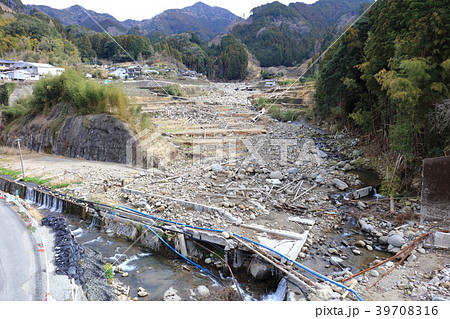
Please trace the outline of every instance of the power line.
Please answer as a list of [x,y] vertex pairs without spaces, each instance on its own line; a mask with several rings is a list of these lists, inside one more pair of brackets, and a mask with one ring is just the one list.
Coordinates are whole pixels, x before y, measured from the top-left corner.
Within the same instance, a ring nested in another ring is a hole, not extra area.
[[322,53],[301,75],[284,91],[277,95],[277,99],[272,103],[276,104],[282,95],[283,95],[293,87],[310,69],[321,60],[322,57],[337,43],[348,31],[354,25],[371,9],[376,2],[376,0],[352,23],[352,24],[346,28],[344,32]]
[[[99,26],[103,31],[105,33],[120,47],[122,51],[124,51],[131,60],[136,64],[143,68],[143,65],[142,65],[133,58],[128,51],[123,48],[114,38],[109,32],[105,29],[101,25],[85,8],[80,5],[74,0],[73,1],[74,3],[80,7],[81,7],[84,12],[91,18],[93,22]],[[150,78],[159,86],[159,88],[163,90],[165,94],[170,95],[159,82],[152,77],[149,73]]]

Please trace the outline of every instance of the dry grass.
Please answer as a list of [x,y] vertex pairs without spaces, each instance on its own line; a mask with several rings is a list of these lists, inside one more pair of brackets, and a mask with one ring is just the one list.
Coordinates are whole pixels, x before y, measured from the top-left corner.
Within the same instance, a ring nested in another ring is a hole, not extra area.
[[27,207],[27,210],[30,214],[38,223],[39,224],[41,224],[41,221],[44,216],[36,209],[32,207]]
[[[18,148],[11,147],[5,146],[0,146],[0,155],[19,155],[19,151]],[[22,154],[30,154],[31,152],[28,148],[22,147],[21,146]]]

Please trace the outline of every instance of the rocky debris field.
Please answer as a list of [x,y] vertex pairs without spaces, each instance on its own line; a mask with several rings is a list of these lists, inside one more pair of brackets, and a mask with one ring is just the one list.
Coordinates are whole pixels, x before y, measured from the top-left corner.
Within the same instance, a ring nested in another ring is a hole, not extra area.
[[[368,183],[359,172],[369,166],[370,160],[365,158],[359,140],[342,134],[331,135],[301,122],[285,123],[276,121],[261,113],[249,104],[249,98],[258,92],[242,90],[243,84],[211,84],[210,93],[171,104],[148,102],[154,117],[155,130],[164,138],[165,147],[175,150],[168,158],[161,151],[155,166],[145,170],[136,169],[122,165],[73,160],[49,156],[26,155],[25,165],[40,170],[40,176],[51,176],[54,183],[71,183],[58,191],[84,199],[115,205],[119,203],[158,217],[197,226],[232,231],[256,240],[262,233],[242,226],[253,224],[271,229],[301,233],[308,231],[308,236],[298,256],[298,261],[338,281],[369,266],[376,260],[389,258],[420,236],[432,229],[445,229],[445,225],[429,222],[419,223],[420,199],[410,198],[396,200],[393,214],[390,209],[388,200],[377,196],[352,199],[352,191],[367,186],[378,186],[379,181]],[[383,280],[363,295],[369,300],[417,300],[450,299],[448,283],[448,251],[426,249],[420,244],[412,254]],[[371,284],[390,269],[391,264],[386,264],[347,282],[358,291]],[[197,203],[219,209],[210,213],[198,212],[168,198]],[[339,298],[340,294],[327,288],[309,299],[330,300]],[[306,296],[290,285],[288,292],[288,300],[303,300]],[[147,195],[123,192],[123,188],[141,192]],[[248,131],[237,131],[237,124]],[[198,128],[204,131],[199,137]],[[186,138],[194,141],[186,144]],[[423,262],[428,259],[434,263]]]

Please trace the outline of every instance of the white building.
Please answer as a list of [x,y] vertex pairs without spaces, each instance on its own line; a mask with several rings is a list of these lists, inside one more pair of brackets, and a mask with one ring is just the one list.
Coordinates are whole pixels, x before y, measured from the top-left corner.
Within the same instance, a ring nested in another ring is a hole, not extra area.
[[54,76],[60,75],[64,72],[64,68],[59,68],[49,64],[38,63],[24,62],[18,62],[14,64],[14,68],[17,70],[22,70],[36,75],[43,76],[47,75]]
[[7,73],[8,77],[10,80],[27,81],[36,81],[40,79],[40,75],[36,74],[33,74],[24,70],[14,70],[16,71],[11,71]]
[[128,73],[126,69],[122,68],[119,68],[115,70],[114,71],[109,73],[109,76],[116,77],[122,79],[122,80],[127,79],[129,74]]

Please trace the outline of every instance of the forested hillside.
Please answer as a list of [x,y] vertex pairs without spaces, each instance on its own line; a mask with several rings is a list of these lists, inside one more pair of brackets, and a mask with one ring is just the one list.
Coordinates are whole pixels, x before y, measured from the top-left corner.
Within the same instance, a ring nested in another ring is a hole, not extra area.
[[315,113],[317,117],[330,119],[338,124],[354,127],[367,134],[373,150],[382,152],[397,160],[391,165],[398,167],[389,171],[391,183],[385,186],[385,191],[392,194],[398,186],[395,181],[409,182],[407,178],[418,173],[415,169],[420,166],[422,158],[430,156],[440,156],[450,151],[450,107],[449,103],[450,79],[450,40],[447,33],[450,28],[448,1],[442,0],[379,0],[373,7],[367,17],[358,22],[354,27],[349,29],[342,41],[328,52],[321,65],[316,95],[317,103]]
[[200,40],[199,36],[194,33],[184,33],[179,35],[165,36],[152,40],[155,44],[155,51],[161,54],[172,57],[181,62],[190,69],[206,75],[211,78],[230,80],[238,80],[245,79],[247,74],[248,58],[248,54],[245,47],[232,35],[228,35],[222,38],[219,45],[213,44],[210,46]]
[[368,0],[320,0],[313,4],[293,3],[287,6],[277,1],[254,8],[251,16],[247,23],[239,24],[233,28],[232,33],[246,45],[251,53],[258,59],[263,67],[284,65],[285,66],[294,66],[311,57],[319,47],[325,48],[337,34],[348,22],[360,12],[362,4],[372,2]]
[[52,18],[42,13],[36,13],[32,16],[20,13],[13,16],[11,14],[5,15],[0,15],[0,56],[7,59],[24,60],[34,62],[44,62],[58,65],[70,63],[76,63],[81,61],[77,47],[72,42],[68,40],[65,34],[65,29],[58,20]]

